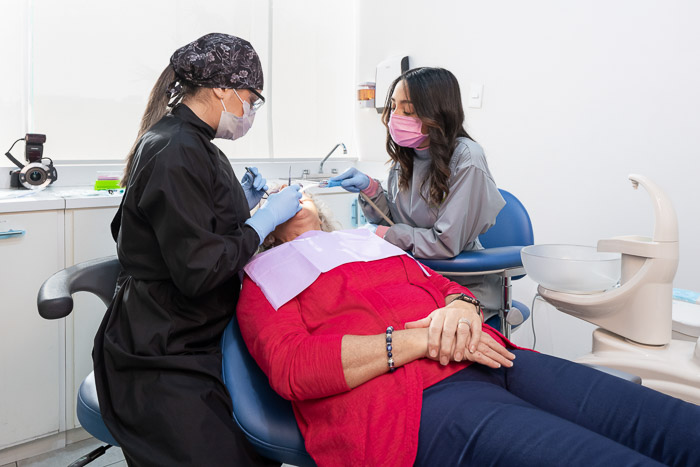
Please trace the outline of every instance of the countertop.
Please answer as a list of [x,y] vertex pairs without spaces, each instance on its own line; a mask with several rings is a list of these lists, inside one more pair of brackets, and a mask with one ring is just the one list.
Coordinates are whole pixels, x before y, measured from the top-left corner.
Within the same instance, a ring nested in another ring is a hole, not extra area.
[[[124,190],[115,190],[111,192],[103,190],[99,191],[94,190],[92,186],[82,186],[56,187],[50,186],[43,190],[39,191],[12,188],[8,189],[0,189],[0,213],[5,213],[65,209],[73,209],[107,207],[119,207]],[[317,181],[307,180],[292,180],[292,182],[308,187],[309,192],[317,195],[326,194],[349,194],[345,190],[339,187],[325,188],[317,188]],[[278,180],[272,179],[269,185],[286,183],[286,180]]]
[[0,189],[0,213],[5,213],[65,209],[72,209],[106,207],[118,207],[122,197],[122,190],[116,190],[111,193],[107,191],[95,191],[92,186],[74,186],[70,187],[48,187],[41,191],[18,189]]

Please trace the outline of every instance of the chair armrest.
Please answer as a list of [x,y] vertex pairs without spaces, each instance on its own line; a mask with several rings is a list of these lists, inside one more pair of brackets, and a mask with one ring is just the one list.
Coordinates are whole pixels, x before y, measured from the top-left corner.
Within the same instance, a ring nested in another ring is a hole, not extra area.
[[73,308],[72,294],[81,291],[91,292],[97,296],[108,306],[114,295],[117,279],[121,268],[116,255],[83,262],[57,272],[46,280],[41,287],[38,294],[37,302],[39,313],[44,319],[57,319],[62,318],[70,314]]
[[437,272],[448,274],[460,273],[465,274],[480,274],[501,272],[507,269],[523,267],[520,252],[524,246],[506,246],[479,250],[465,251],[452,258],[444,259],[417,259],[422,263]]

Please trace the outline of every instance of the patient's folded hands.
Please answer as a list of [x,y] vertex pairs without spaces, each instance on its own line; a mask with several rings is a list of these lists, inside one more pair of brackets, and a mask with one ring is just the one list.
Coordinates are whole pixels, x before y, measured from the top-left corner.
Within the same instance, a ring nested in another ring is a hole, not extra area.
[[502,366],[511,367],[515,356],[502,345],[488,334],[482,331],[481,315],[474,305],[461,301],[454,301],[446,306],[434,310],[425,318],[404,324],[406,329],[419,328],[427,328],[428,344],[425,357],[438,361],[443,365],[447,365],[451,361],[471,361],[495,368]]
[[478,363],[494,368],[498,368],[502,366],[508,367],[512,367],[515,355],[507,350],[507,349],[487,333],[483,333],[480,341],[475,352],[465,351],[463,360]]
[[406,329],[417,328],[428,328],[428,342],[427,357],[439,361],[442,365],[446,365],[452,360],[461,361],[462,355],[468,347],[475,352],[482,334],[481,327],[481,319],[475,306],[466,302],[458,301],[434,310],[425,318],[405,324]]

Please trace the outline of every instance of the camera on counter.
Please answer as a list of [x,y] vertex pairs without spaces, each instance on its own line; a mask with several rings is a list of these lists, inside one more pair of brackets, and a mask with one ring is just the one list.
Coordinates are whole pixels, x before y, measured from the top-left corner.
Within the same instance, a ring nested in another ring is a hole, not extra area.
[[[46,135],[30,133],[15,142],[5,155],[19,168],[10,172],[11,179],[9,184],[13,187],[40,190],[57,180],[57,172],[51,159],[47,157],[43,157],[43,145],[46,141]],[[10,152],[16,143],[21,140],[25,140],[25,158],[28,163],[23,164],[13,157]]]

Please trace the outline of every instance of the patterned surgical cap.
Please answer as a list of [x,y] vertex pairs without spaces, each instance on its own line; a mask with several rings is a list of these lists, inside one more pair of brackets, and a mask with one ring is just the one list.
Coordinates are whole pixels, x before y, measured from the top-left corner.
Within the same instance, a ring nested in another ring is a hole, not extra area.
[[242,89],[246,88],[263,89],[263,74],[260,59],[251,44],[247,41],[232,35],[217,33],[210,33],[176,50],[170,59],[170,63],[178,78],[200,87]]

